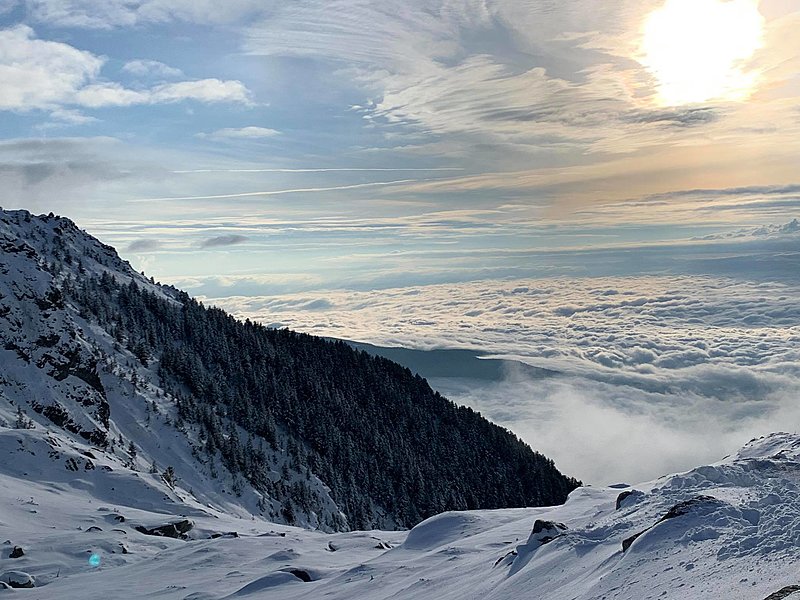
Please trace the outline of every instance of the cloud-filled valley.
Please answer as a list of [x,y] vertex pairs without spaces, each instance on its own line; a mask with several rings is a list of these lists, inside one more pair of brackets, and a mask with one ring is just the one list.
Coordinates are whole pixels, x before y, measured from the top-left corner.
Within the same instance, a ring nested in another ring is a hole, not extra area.
[[800,312],[796,302],[800,289],[797,283],[762,282],[706,276],[631,276],[569,279],[500,280],[358,292],[347,291],[264,297],[243,297],[212,300],[237,315],[326,336],[350,338],[386,346],[471,349],[558,371],[562,375],[536,380],[511,372],[503,383],[439,378],[432,383],[455,400],[472,406],[511,429],[558,461],[562,468],[589,481],[607,483],[612,479],[639,480],[691,465],[698,455],[712,461],[756,435],[797,422],[796,398],[800,391]]

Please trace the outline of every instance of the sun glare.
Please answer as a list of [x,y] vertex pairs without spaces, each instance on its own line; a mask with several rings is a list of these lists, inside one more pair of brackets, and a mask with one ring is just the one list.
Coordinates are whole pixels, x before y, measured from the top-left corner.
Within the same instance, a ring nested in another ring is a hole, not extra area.
[[763,44],[764,19],[759,10],[757,0],[667,0],[663,6],[650,14],[644,27],[640,62],[655,75],[659,84],[658,92],[660,104],[677,105],[705,102],[711,100],[743,100],[749,97],[757,82],[757,73],[747,69],[746,63]]

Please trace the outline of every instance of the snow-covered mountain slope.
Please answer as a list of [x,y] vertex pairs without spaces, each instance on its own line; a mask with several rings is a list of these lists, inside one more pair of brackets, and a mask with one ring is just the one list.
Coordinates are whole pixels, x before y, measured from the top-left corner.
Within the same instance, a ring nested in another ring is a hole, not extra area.
[[[700,599],[753,600],[799,598],[800,540],[800,435],[777,434],[751,442],[737,454],[715,464],[633,487],[581,488],[573,492],[565,505],[559,507],[445,513],[427,520],[408,532],[355,532],[330,535],[197,509],[187,516],[196,524],[185,540],[148,536],[136,531],[136,526],[166,523],[169,501],[153,497],[150,511],[118,504],[110,491],[100,500],[94,470],[84,476],[85,486],[25,483],[23,479],[5,475],[0,482],[0,526],[9,543],[2,547],[1,570],[33,575],[39,587],[25,591],[25,597],[40,599],[156,598],[186,600],[325,598],[355,600],[499,600]],[[35,443],[27,431],[4,432],[3,450],[15,452],[22,470]],[[24,557],[8,559],[15,546],[24,549]],[[92,568],[87,559],[96,552],[102,564]],[[229,533],[211,540],[213,533]]]
[[[115,251],[87,235],[67,219],[54,216],[35,217],[24,211],[0,211],[0,474],[56,486],[87,486],[95,499],[113,501],[129,507],[184,515],[204,510],[284,522],[284,498],[266,495],[228,471],[223,464],[198,457],[201,442],[193,429],[179,424],[175,397],[162,390],[154,365],[145,366],[122,336],[116,338],[90,320],[91,314],[65,299],[64,286],[82,278],[106,274],[123,285],[131,282],[157,297],[177,305],[178,291],[156,284],[133,270]],[[285,452],[285,438],[274,447],[255,437],[253,442],[265,455],[273,470],[267,475],[288,485],[302,481],[315,497],[316,513],[292,506],[294,523],[314,527],[345,520],[322,483],[292,462]]]
[[[138,274],[112,250],[84,232],[66,218],[0,210],[0,427],[32,432],[26,439],[36,459],[25,467],[38,482],[70,482],[89,470],[103,500],[123,502],[107,490],[125,488],[130,508],[152,509],[152,497],[170,496],[174,506],[167,512],[180,513],[209,506],[231,514],[331,531],[373,527],[406,528],[442,510],[553,504],[563,501],[578,482],[559,473],[554,464],[506,430],[434,393],[423,378],[392,362],[367,355],[344,344],[238,321],[220,310],[207,308],[186,294]],[[0,474],[18,473],[0,463]]]

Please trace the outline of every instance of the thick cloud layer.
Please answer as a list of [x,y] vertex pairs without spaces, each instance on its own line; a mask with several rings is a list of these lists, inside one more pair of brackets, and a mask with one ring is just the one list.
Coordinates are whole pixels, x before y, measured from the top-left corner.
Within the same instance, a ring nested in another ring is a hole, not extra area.
[[703,276],[643,276],[631,277],[490,281],[361,292],[335,292],[264,298],[232,298],[213,301],[239,315],[323,335],[353,338],[379,344],[422,348],[445,347],[472,348],[560,371],[561,376],[534,380],[513,371],[503,383],[441,378],[432,383],[454,400],[473,406],[519,434],[536,448],[555,458],[561,468],[590,482],[635,481],[690,467],[699,460],[716,460],[754,435],[780,429],[796,429],[800,422],[796,400],[800,391],[800,286],[790,283],[758,282]]
[[[261,321],[331,335],[343,335],[384,345],[475,348],[501,355],[517,356],[529,363],[571,373],[602,373],[604,377],[655,378],[664,381],[687,369],[710,364],[720,367],[784,367],[800,361],[800,307],[797,303],[797,285],[709,277],[669,276],[598,278],[487,281],[360,292],[350,291],[311,293],[300,296],[244,297],[214,300],[223,307]],[[326,310],[307,311],[304,307],[317,300],[325,300]]]

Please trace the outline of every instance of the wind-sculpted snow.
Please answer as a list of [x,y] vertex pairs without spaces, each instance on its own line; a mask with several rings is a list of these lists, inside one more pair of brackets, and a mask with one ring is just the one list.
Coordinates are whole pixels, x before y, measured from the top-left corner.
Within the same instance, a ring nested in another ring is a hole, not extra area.
[[[0,519],[5,537],[26,550],[20,559],[0,558],[6,569],[30,574],[37,583],[36,600],[104,600],[108,598],[159,598],[167,600],[280,599],[329,598],[333,600],[641,600],[654,597],[675,600],[759,600],[798,584],[800,529],[798,490],[800,479],[800,436],[793,434],[776,434],[753,441],[733,457],[683,473],[632,486],[575,489],[566,504],[558,507],[444,513],[419,524],[409,532],[358,532],[329,534],[238,518],[228,514],[197,509],[187,515],[194,525],[186,540],[145,536],[135,529],[142,523],[153,525],[177,518],[160,513],[168,504],[157,504],[149,511],[94,496],[98,488],[23,481],[17,472],[0,474]],[[23,436],[26,449],[37,451],[34,432],[12,432],[0,437],[2,451],[16,451],[13,437]],[[97,553],[103,562],[96,569],[88,564],[90,553]],[[214,532],[237,532],[209,540]],[[531,532],[538,520],[539,534]]]

